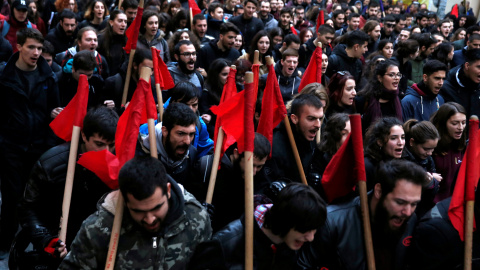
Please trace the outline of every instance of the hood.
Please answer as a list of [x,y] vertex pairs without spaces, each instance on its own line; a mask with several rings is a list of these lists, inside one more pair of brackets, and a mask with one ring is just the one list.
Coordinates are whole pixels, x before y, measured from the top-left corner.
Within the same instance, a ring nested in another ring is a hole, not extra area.
[[358,59],[350,57],[349,57],[346,52],[346,50],[345,50],[347,46],[344,44],[338,44],[334,49],[332,53],[333,54],[335,54],[342,58],[346,61],[348,61],[353,63]]
[[280,84],[281,81],[284,84],[289,84],[287,83],[296,80],[298,76],[298,65],[297,67],[294,71],[292,75],[293,76],[287,77],[282,74],[283,64],[282,66],[281,61],[277,61],[275,64],[274,69]]
[[266,19],[265,19],[259,17],[263,23],[265,23],[269,22],[274,19],[274,16],[270,13],[268,13],[268,15]]
[[417,91],[416,91],[411,87],[407,87],[406,94],[407,95],[411,95],[417,98],[420,98],[421,97]]
[[[472,80],[465,76],[465,74],[463,70],[463,65],[460,65],[450,70],[447,76],[446,80],[450,82],[454,85],[458,85],[466,90],[472,90],[470,91],[476,90],[479,86],[479,84],[474,83]],[[461,89],[455,89],[458,91]]]

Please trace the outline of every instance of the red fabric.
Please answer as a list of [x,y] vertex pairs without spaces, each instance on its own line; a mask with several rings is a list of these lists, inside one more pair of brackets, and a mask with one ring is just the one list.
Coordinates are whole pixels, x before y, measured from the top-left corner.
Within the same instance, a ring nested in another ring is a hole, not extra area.
[[48,253],[55,258],[57,258],[58,252],[55,252],[56,247],[60,240],[58,239],[60,238],[54,238],[50,240],[50,241],[44,249],[45,252]]
[[90,151],[83,154],[76,163],[93,172],[111,189],[118,189],[118,176],[120,168],[119,163],[119,159],[112,153],[105,149],[101,151]]
[[459,15],[459,13],[458,4],[455,4],[452,8],[451,15],[454,15],[457,19]]
[[296,30],[293,25],[289,27],[291,28],[290,29],[293,34],[298,35],[298,34]]
[[[281,93],[275,73],[273,64],[268,66],[269,72],[267,78],[266,85],[263,96],[262,101],[262,109],[257,130],[257,132],[263,135],[270,141],[270,145],[273,146],[273,129],[284,119],[287,112],[282,98]],[[270,154],[271,157],[271,151]]]
[[322,69],[321,65],[322,59],[322,48],[318,47],[317,47],[312,55],[312,59],[310,61],[308,66],[303,75],[299,86],[298,91],[299,93],[308,84],[316,82],[321,83]]
[[136,49],[137,45],[138,38],[141,22],[141,21],[143,14],[143,9],[142,7],[138,7],[137,15],[132,23],[128,28],[125,33],[127,40],[126,46],[124,47],[123,48],[127,54],[130,54],[130,51]]
[[188,0],[189,9],[190,7],[192,10],[192,16],[194,16],[200,13],[201,13],[201,9],[198,6],[195,0]]
[[254,75],[253,84],[254,94],[255,100],[258,94],[258,90],[259,78],[260,77],[259,72],[260,64],[253,64],[252,67],[252,71]]
[[[478,126],[480,122],[476,121],[470,120],[469,127],[470,127],[469,136],[469,143],[467,147],[466,153],[463,158],[457,178],[451,201],[448,212],[449,218],[452,224],[458,232],[462,241],[464,241],[465,215],[465,205],[466,201],[475,201],[475,188],[477,184],[480,173],[478,165],[479,152],[480,141],[479,143],[480,136]],[[474,222],[474,231],[476,227],[475,219]]]
[[[254,124],[254,120],[253,122],[254,116],[255,104],[256,100],[255,95],[254,83],[248,83],[250,84],[245,84],[245,88],[244,93],[245,91],[244,116],[244,136],[243,140],[238,140],[238,148],[240,153],[244,151],[248,151],[253,152],[254,148],[254,139],[255,135]],[[245,145],[241,146],[241,141],[243,141]]]
[[166,65],[163,60],[160,56],[160,50],[157,49],[153,47],[151,49],[153,59],[154,69],[154,73],[155,83],[159,83],[162,90],[167,90],[173,88],[175,85],[174,81]]
[[317,18],[316,31],[318,34],[318,28],[322,25],[324,24],[324,11],[322,10],[320,10],[318,15]]
[[136,91],[139,89],[144,92],[146,105],[144,111],[143,113],[142,111],[142,118],[141,122],[142,124],[147,122],[147,119],[157,119],[157,110],[156,106],[151,89],[150,83],[142,79],[140,79],[137,85],[137,87]]
[[343,197],[351,192],[354,188],[357,181],[366,181],[366,176],[364,163],[363,146],[361,119],[360,115],[356,114],[354,115],[350,115],[351,131],[347,139],[342,145],[327,166],[322,177],[322,185],[329,203],[330,202],[337,198]]
[[89,87],[88,80],[87,76],[82,74],[79,79],[78,85],[77,92],[70,102],[50,124],[50,126],[53,131],[57,136],[65,141],[71,141],[72,133],[73,126],[83,127],[83,118],[85,117],[87,110]]

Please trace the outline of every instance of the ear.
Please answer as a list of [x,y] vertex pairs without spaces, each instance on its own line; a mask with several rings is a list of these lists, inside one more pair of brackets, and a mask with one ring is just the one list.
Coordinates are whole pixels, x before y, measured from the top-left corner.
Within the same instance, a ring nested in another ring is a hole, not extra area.
[[299,120],[298,116],[294,115],[296,114],[291,114],[290,117],[291,120],[295,125],[298,124]]
[[421,49],[421,51],[426,51],[427,47],[426,49],[426,46],[422,46]]
[[383,142],[380,140],[378,140],[376,141],[378,146],[381,147],[383,147]]
[[374,189],[374,194],[375,198],[379,200],[381,198],[382,194],[381,184],[380,183],[376,183],[378,184],[375,184]]
[[171,184],[169,181],[167,184],[167,194],[166,194],[168,199],[170,199],[171,195]]
[[178,63],[179,60],[179,56],[176,54],[174,54],[174,56]]
[[18,51],[20,51],[22,47],[23,46],[17,43],[16,46]]
[[169,133],[166,127],[164,126],[161,127],[162,133],[162,137],[166,137],[168,134]]
[[383,84],[383,80],[382,76],[378,75],[377,76],[377,80],[382,84]]
[[469,64],[470,63],[466,62],[464,64],[464,70],[467,71],[469,70]]
[[353,48],[355,51],[359,49],[360,45],[359,44],[355,44],[353,47]]
[[423,74],[423,80],[426,84],[428,78],[427,74]]
[[83,142],[86,143],[88,141],[83,131],[81,131],[81,134]]
[[415,142],[416,141],[412,138],[411,137],[409,143],[411,147],[412,145],[413,147],[413,145]]

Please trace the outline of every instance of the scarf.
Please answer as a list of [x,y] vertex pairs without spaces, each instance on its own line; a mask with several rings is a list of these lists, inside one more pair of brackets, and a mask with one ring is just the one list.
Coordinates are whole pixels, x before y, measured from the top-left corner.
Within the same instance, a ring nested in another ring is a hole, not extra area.
[[382,89],[381,93],[378,97],[372,96],[369,101],[369,103],[364,114],[365,119],[368,126],[365,126],[366,129],[370,124],[374,122],[378,119],[382,117],[381,106],[379,99],[384,99],[388,100],[394,104],[395,116],[398,119],[403,122],[403,120],[400,100],[398,96],[399,90],[394,91],[390,91],[385,89]]

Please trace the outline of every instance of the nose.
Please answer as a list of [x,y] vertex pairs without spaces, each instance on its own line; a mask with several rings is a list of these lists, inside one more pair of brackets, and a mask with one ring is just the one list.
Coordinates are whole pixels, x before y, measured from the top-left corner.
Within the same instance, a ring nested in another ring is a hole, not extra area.
[[143,220],[146,224],[150,225],[153,224],[154,220],[155,222],[156,217],[151,213],[146,213],[144,218]]
[[314,240],[315,230],[312,230],[305,233],[305,240],[309,242],[312,242]]
[[357,96],[355,95],[357,94],[355,89],[353,89],[352,94],[353,96]]
[[320,128],[321,126],[321,119],[319,118],[318,117],[316,121],[315,119],[315,124],[313,125],[317,128]]
[[412,215],[414,208],[409,204],[407,204],[404,208],[402,212],[402,215],[409,217]]

